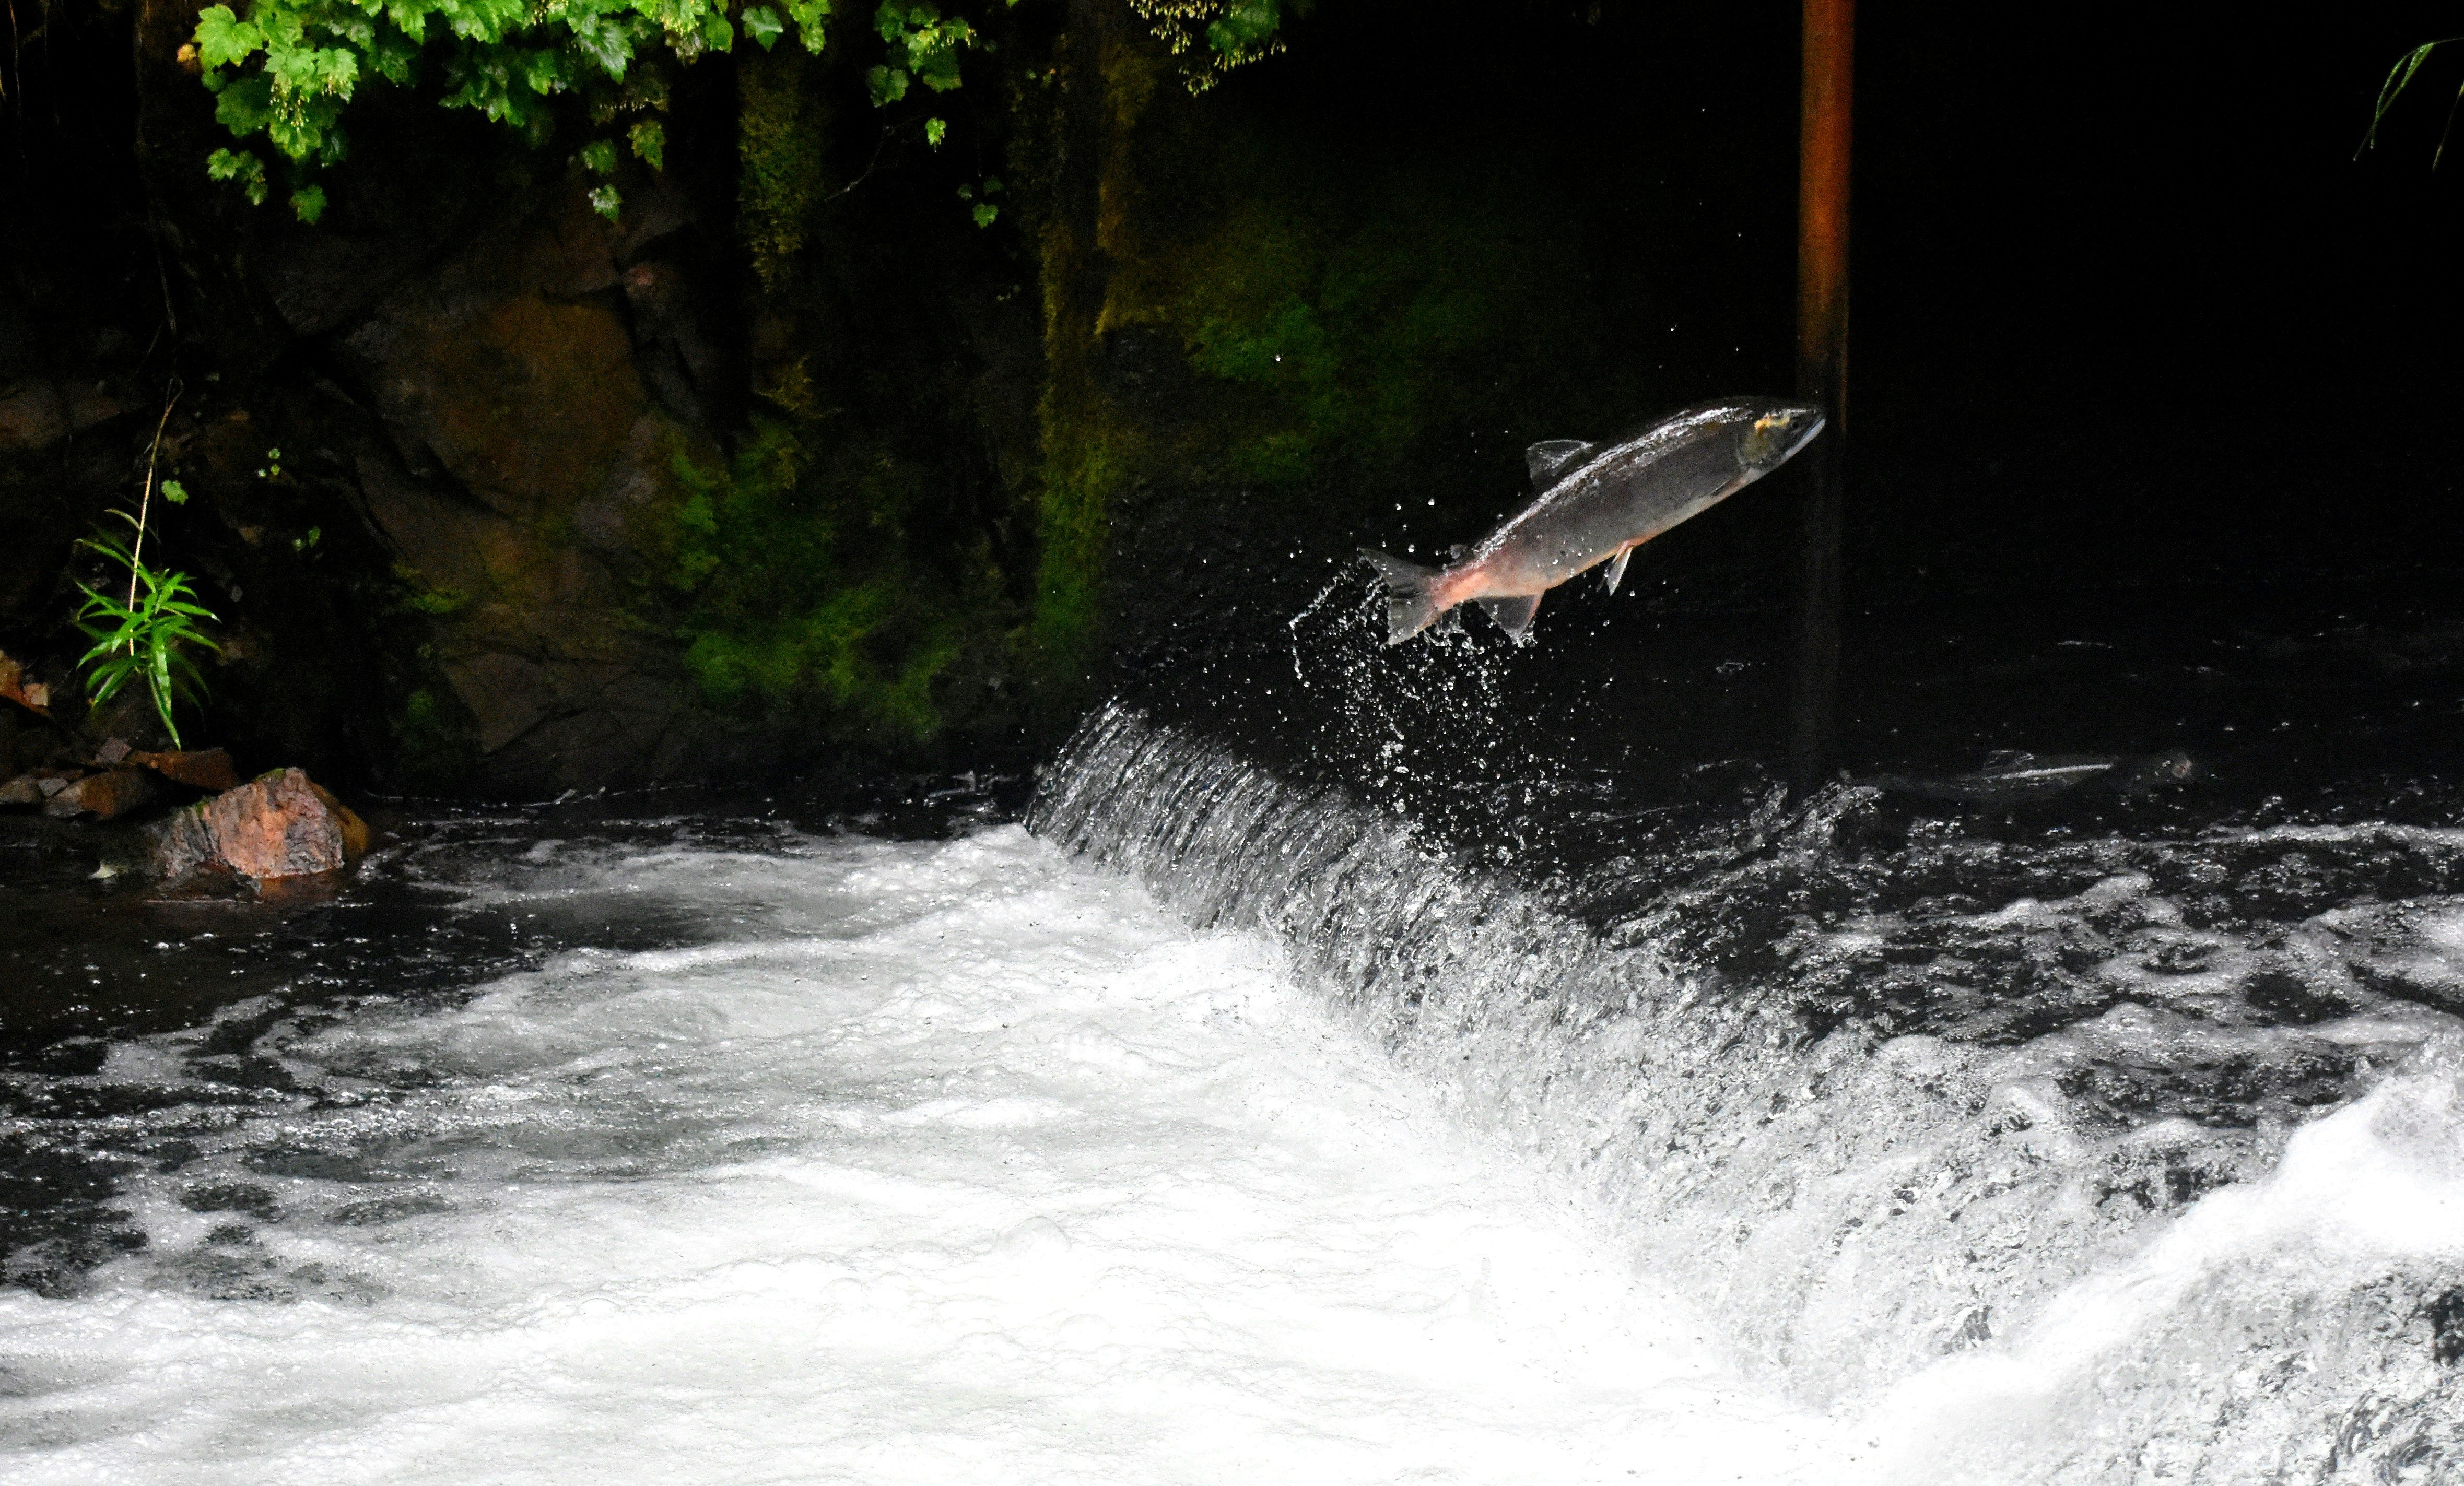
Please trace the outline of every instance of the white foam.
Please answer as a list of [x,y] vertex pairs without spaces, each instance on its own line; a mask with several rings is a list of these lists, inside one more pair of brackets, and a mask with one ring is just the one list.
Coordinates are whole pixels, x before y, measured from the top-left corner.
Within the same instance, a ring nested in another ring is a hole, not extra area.
[[[2451,1031],[2419,1053],[2412,1072],[2387,1079],[2362,1099],[2299,1129],[2267,1178],[2208,1193],[2128,1261],[2072,1283],[2010,1344],[1947,1361],[1903,1381],[1852,1431],[1881,1442],[1879,1475],[1903,1482],[2138,1478],[2155,1462],[2122,1421],[2210,1393],[2237,1393],[2218,1418],[2255,1414],[2278,1427],[2233,1432],[2221,1426],[2207,1451],[2158,1474],[2193,1480],[2311,1479],[2321,1458],[2361,1473],[2369,1435],[2343,1441],[2294,1385],[2233,1376],[2287,1322],[2308,1332],[2316,1373],[2332,1376],[2331,1356],[2355,1344],[2319,1314],[2342,1297],[2464,1259],[2464,1043]],[[2427,1344],[2365,1310],[2347,1331],[2375,1333],[2368,1344],[2400,1345],[2412,1372],[2434,1374]],[[2405,1440],[2381,1441],[2400,1474],[2367,1478],[2404,1479]]]
[[[207,1153],[177,1173],[141,1180],[128,1203],[152,1241],[75,1300],[0,1297],[0,1461],[10,1481],[186,1481],[1543,1482],[1827,1479],[1823,1431],[1731,1382],[1697,1316],[1629,1276],[1604,1237],[1450,1127],[1430,1093],[1401,1077],[1294,992],[1263,940],[1188,933],[1128,885],[1069,864],[1017,829],[941,845],[812,841],[781,857],[676,849],[592,859],[542,843],[556,885],[490,889],[487,906],[625,894],[724,928],[706,947],[647,954],[574,953],[441,1014],[379,1007],[275,1049],[296,1075],[343,1096],[187,1133]],[[213,1182],[263,1188],[281,1218],[252,1222],[195,1194]]]

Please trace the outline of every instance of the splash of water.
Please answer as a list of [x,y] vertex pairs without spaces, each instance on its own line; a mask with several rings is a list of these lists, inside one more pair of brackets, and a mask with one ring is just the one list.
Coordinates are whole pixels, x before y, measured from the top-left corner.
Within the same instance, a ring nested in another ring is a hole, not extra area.
[[[1792,813],[1777,802],[1623,867],[1653,888],[1623,913],[1599,910],[1617,885],[1580,884],[1548,896],[1331,784],[1298,788],[1215,744],[1117,705],[1092,717],[1046,778],[1031,819],[1039,833],[1134,875],[1197,924],[1266,930],[1340,1012],[1472,1120],[1516,1142],[1609,1213],[1640,1260],[1717,1311],[1766,1370],[1804,1398],[1874,1419],[1908,1460],[1947,1459],[1909,1402],[1961,1366],[2034,1381],[2049,1423],[2037,1432],[1956,1429],[1961,1457],[1998,1479],[2134,1479],[2143,1462],[2167,1461],[2200,1479],[2367,1477],[2368,1471],[2464,1471],[2453,1418],[2464,1336],[2464,1264],[2418,1213],[2449,1200],[2420,1150],[2464,1139],[2453,1099],[2459,1023],[2438,992],[2463,972],[2464,834],[2360,826],[2313,832],[2302,860],[2265,831],[2182,841],[2062,843],[2037,854],[1920,833],[1881,858],[1838,842],[1873,792],[1835,788]],[[2342,1204],[2370,1239],[2314,1253],[2298,1224],[2272,1220],[2262,1243],[2231,1212]],[[2096,1300],[2150,1263],[2174,1278],[2141,1310]],[[2288,1157],[2296,1139],[2345,1144],[2343,1164]],[[2368,902],[2377,882],[2409,883],[2406,903]],[[2387,1111],[2420,1136],[2387,1137],[2369,1110]]]

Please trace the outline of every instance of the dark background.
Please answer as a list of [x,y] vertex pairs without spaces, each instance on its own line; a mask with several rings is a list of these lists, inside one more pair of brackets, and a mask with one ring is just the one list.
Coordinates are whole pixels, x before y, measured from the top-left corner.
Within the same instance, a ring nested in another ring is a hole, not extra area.
[[[2216,6],[1991,8],[1906,2],[1867,7],[1859,38],[1847,598],[1854,610],[1945,611],[1907,634],[2044,623],[2122,608],[2190,626],[2454,606],[2464,339],[2464,154],[2431,168],[2464,49],[2439,55],[2395,110],[2378,148],[2355,158],[2387,69],[2411,46],[2455,28],[2453,6],[2322,7],[2261,20]],[[1272,636],[1358,543],[1422,550],[1471,537],[1519,500],[1525,442],[1582,436],[1714,394],[1784,391],[1792,381],[1798,12],[1791,6],[1577,0],[1323,0],[1287,25],[1287,54],[1237,73],[1184,112],[1192,127],[1269,137],[1325,180],[1474,179],[1511,187],[1447,200],[1532,199],[1539,229],[1579,239],[1580,286],[1539,265],[1526,300],[1545,307],[1483,421],[1427,432],[1385,486],[1328,480],[1272,497],[1204,482],[1120,498],[1112,512],[1111,645],[1131,674],[1219,646],[1202,619],[1238,613]],[[313,339],[249,341],[273,317],[250,284],[264,244],[301,234],[199,184],[195,162],[142,131],[134,6],[55,4],[6,42],[0,147],[0,404],[22,386],[114,385],[116,420],[0,463],[0,644],[51,645],[76,603],[64,554],[142,471],[149,399],[175,364],[193,393],[263,407],[279,387],[357,390]],[[943,385],[981,385],[986,502],[1011,501],[1023,532],[1036,500],[1035,243],[1015,225],[978,234],[949,206],[953,158],[913,154],[869,184],[839,229],[884,261],[847,270],[848,298],[892,328],[846,360],[885,406],[961,405]],[[338,776],[385,781],[386,692],[362,677],[415,669],[420,621],[384,610],[387,555],[377,533],[353,546],[328,523],[329,588],[250,581],[249,616],[298,656],[256,692],[220,677],[212,730],[260,764],[299,759]],[[1585,640],[1591,619],[1758,611],[1754,657],[1775,678],[1793,588],[1793,480],[1786,474],[1652,544],[1613,607],[1588,582],[1550,601],[1539,632],[1576,669],[1635,664],[1634,645]],[[752,271],[730,258],[735,80],[714,63],[671,148],[707,213],[698,285],[723,361],[748,354]],[[366,115],[367,169],[427,170],[401,194],[483,216],[496,198],[466,188],[501,138],[400,97]],[[956,96],[989,171],[1019,142],[1023,111],[995,66]],[[1015,54],[1088,9],[1020,7]],[[875,152],[871,117],[847,110],[841,178]],[[219,540],[191,507],[165,537],[187,555]],[[1892,652],[1850,636],[1850,694]],[[461,229],[434,213],[407,212],[448,251]],[[1008,563],[1022,593],[1033,579],[1031,533]],[[1037,755],[1055,739],[1002,735],[1001,748]]]
[[[2452,7],[2311,7],[2263,19],[2213,6],[2005,8],[1917,3],[1867,7],[1859,23],[1850,416],[1852,603],[1998,595],[2019,588],[2325,581],[2444,585],[2455,569],[2455,496],[2464,456],[2457,350],[2464,340],[2460,162],[2431,168],[2446,110],[2464,76],[2464,46],[2436,57],[2393,112],[2379,147],[2355,158],[2387,70],[2410,46],[2453,30]],[[1479,149],[1503,135],[1517,138],[1521,167],[1590,200],[1595,260],[1626,288],[1607,295],[1630,366],[1663,374],[1671,399],[1789,385],[1793,272],[1796,9],[1785,5],[1543,7],[1328,5],[1291,28],[1291,54],[1234,82],[1281,111],[1323,111],[1330,148]],[[1769,525],[1741,501],[1666,540],[1709,545],[1722,526]]]

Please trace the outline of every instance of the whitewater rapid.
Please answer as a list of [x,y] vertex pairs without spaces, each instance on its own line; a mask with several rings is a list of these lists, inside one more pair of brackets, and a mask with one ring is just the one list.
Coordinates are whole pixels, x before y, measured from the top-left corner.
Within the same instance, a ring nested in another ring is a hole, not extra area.
[[[1479,1482],[1837,1480],[1866,1442],[1742,1384],[1724,1363],[1718,1323],[1643,1278],[1606,1226],[1449,1117],[1435,1094],[1327,1013],[1261,933],[1191,931],[1128,879],[1072,860],[1013,826],[939,843],[784,835],[757,848],[539,841],[514,869],[451,882],[461,914],[670,926],[682,948],[575,948],[462,996],[365,997],[340,1008],[252,1000],[191,1031],[114,1044],[96,1072],[56,1082],[100,1107],[140,1087],[110,1137],[151,1157],[115,1201],[143,1243],[61,1297],[0,1290],[0,1474],[12,1482]],[[216,1082],[202,1051],[235,1044],[278,1072],[245,1091]]]

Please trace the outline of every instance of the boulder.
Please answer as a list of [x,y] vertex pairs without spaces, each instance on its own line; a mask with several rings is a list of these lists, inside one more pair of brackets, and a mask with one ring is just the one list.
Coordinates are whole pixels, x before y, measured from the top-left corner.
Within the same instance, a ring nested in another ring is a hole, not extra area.
[[275,771],[174,814],[156,829],[153,845],[153,868],[165,878],[178,878],[199,870],[226,870],[257,885],[340,872],[368,848],[366,824],[297,768]]
[[62,819],[88,814],[109,820],[153,800],[158,791],[151,776],[140,768],[122,768],[80,776],[51,796],[44,805],[45,814]]

